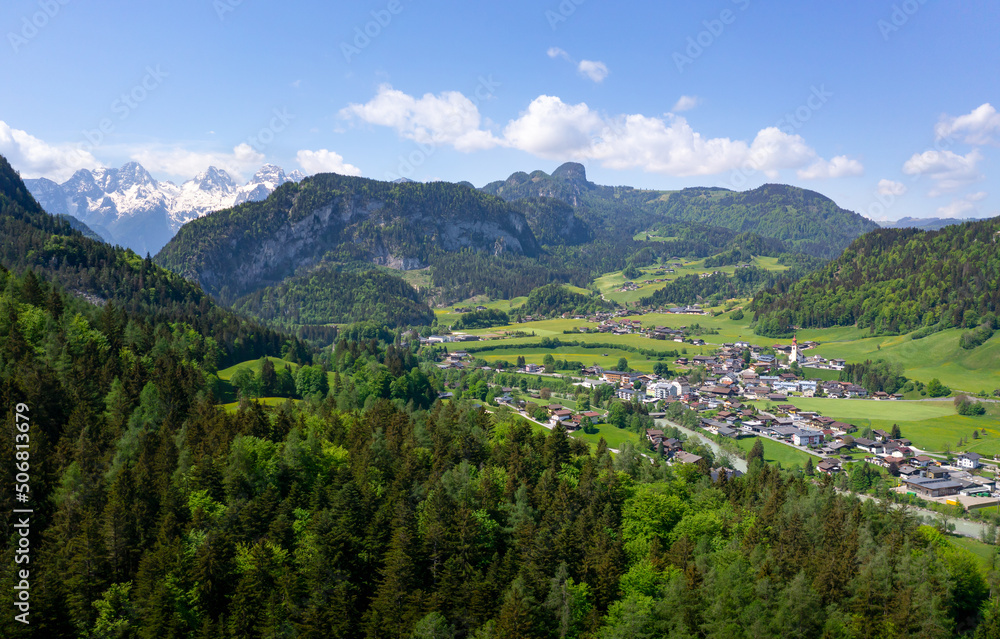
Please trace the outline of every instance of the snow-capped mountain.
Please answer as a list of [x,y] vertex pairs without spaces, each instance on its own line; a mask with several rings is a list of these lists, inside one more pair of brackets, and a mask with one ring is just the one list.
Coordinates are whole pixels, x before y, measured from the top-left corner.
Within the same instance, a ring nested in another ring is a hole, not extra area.
[[263,200],[276,188],[289,181],[298,181],[305,177],[299,170],[288,174],[275,165],[265,165],[245,184],[241,185],[226,171],[213,167],[178,186],[168,181],[158,182],[137,162],[129,162],[119,169],[105,168],[78,171],[61,185],[45,178],[24,180],[32,194],[49,213],[70,215],[82,221],[108,240],[131,248],[141,255],[157,253],[176,233],[183,224],[217,210],[228,208],[245,202]]

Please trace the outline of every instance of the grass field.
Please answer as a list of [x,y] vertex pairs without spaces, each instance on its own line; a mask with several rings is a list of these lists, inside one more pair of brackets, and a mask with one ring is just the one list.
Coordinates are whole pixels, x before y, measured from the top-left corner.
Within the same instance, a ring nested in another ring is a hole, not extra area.
[[[654,363],[659,360],[639,354],[619,349],[587,349],[575,347],[561,347],[556,349],[526,348],[521,349],[488,351],[475,353],[475,357],[480,357],[490,363],[499,360],[514,362],[518,356],[524,356],[526,363],[542,365],[545,354],[552,354],[554,358],[570,361],[578,361],[587,366],[594,365],[599,365],[606,369],[616,369],[618,359],[624,357],[628,360],[629,366],[638,370],[651,371]],[[556,371],[565,374],[580,374],[578,370]]]
[[[289,398],[279,397],[266,397],[254,400],[266,406],[273,407],[279,406],[288,401],[292,401],[296,403],[303,401],[296,399],[289,400]],[[239,402],[233,402],[220,405],[228,412],[233,413],[238,410]]]
[[994,568],[996,555],[998,551],[998,547],[984,543],[976,539],[957,536],[948,536],[948,540],[952,545],[970,552],[978,561],[984,575],[990,573]]
[[596,425],[598,432],[593,434],[588,434],[578,430],[570,435],[587,442],[595,447],[599,442],[600,438],[603,437],[607,443],[608,447],[618,450],[626,442],[630,442],[637,447],[642,443],[639,435],[631,431],[617,428],[609,424]]
[[[689,275],[699,275],[703,273],[722,272],[731,275],[736,271],[735,265],[706,268],[703,259],[693,261],[683,260],[679,262],[682,266],[678,267],[670,265],[656,265],[639,268],[643,275],[633,280],[639,286],[638,290],[623,292],[619,290],[627,279],[621,271],[605,274],[595,279],[594,285],[606,298],[623,305],[632,304],[662,288],[670,281]],[[753,259],[753,264],[767,270],[780,271],[787,270],[789,267],[777,264],[777,258],[759,257]],[[646,279],[665,279],[665,282],[643,283]],[[675,273],[666,273],[667,268],[672,268]]]
[[[737,443],[744,451],[749,452],[757,439],[761,439],[764,450],[764,460],[770,463],[779,462],[783,468],[790,468],[794,466],[803,467],[807,459],[813,457],[806,453],[785,445],[766,438],[751,437],[738,439]],[[820,460],[817,458],[813,458],[814,464]]]
[[862,362],[868,359],[881,359],[902,364],[906,377],[926,382],[935,377],[954,389],[975,392],[1000,388],[1000,333],[979,347],[970,351],[959,347],[959,340],[965,329],[949,329],[915,341],[906,336],[869,337],[866,331],[848,327],[826,329],[804,330],[798,333],[799,339],[821,341],[822,345],[808,353],[845,359],[849,362]]
[[[818,398],[797,398],[790,398],[788,402],[805,411],[817,411],[826,416],[863,428],[890,430],[893,424],[898,424],[903,436],[911,440],[918,448],[942,453],[946,448],[954,452],[961,451],[976,452],[983,455],[1000,455],[1000,420],[995,415],[973,416],[958,416],[952,400],[936,401],[885,401],[879,402],[868,400]],[[986,435],[978,439],[971,439],[972,429],[985,429]],[[968,443],[959,448],[957,442],[959,438],[969,439]]]
[[[230,380],[233,375],[239,370],[245,368],[250,368],[254,373],[259,375],[261,371],[261,367],[260,360],[248,360],[217,372],[219,378],[226,381]],[[267,357],[273,363],[276,368],[284,367],[286,365],[290,366],[293,372],[300,366],[298,364],[275,357]]]

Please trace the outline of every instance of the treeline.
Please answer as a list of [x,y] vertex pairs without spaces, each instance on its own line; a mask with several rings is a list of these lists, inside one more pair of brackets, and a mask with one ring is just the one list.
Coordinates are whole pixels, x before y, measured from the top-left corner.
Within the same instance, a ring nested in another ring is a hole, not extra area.
[[532,291],[523,305],[514,310],[518,316],[544,316],[561,315],[565,313],[576,315],[589,315],[599,311],[606,310],[614,307],[614,303],[603,300],[598,294],[583,295],[558,284],[551,284],[537,288]]
[[[999,247],[1000,219],[991,219],[947,227],[939,231],[925,232],[912,229],[884,229],[861,236],[838,258],[822,269],[797,283],[762,291],[753,302],[758,334],[769,335],[787,334],[792,326],[807,328],[856,325],[875,334],[900,334],[926,327],[948,328],[957,327],[974,328],[988,322],[994,326],[1000,307],[1000,253]],[[969,347],[980,338],[969,338]]]
[[841,370],[838,377],[839,381],[849,382],[862,386],[871,393],[880,392],[894,394],[904,387],[909,380],[903,375],[903,366],[899,363],[891,363],[883,359],[873,361],[868,359],[862,363],[848,364]]
[[586,285],[590,273],[561,267],[558,263],[544,263],[535,259],[509,253],[495,255],[467,250],[458,252],[437,254],[431,267],[432,285],[442,291],[443,301],[463,300],[480,295],[485,295],[492,299],[510,299],[527,295],[534,289],[549,283],[573,281]]
[[664,287],[641,299],[639,303],[649,306],[682,305],[706,302],[715,303],[728,299],[742,297],[749,297],[762,288],[770,286],[783,277],[795,277],[787,272],[773,272],[754,266],[736,269],[733,275],[718,273],[703,277],[692,275],[680,277],[668,283]]
[[391,326],[428,325],[435,319],[433,313],[414,288],[399,276],[383,271],[354,272],[341,270],[334,265],[324,265],[305,274],[290,278],[275,286],[261,289],[239,299],[232,305],[236,310],[279,325],[292,328],[303,325],[345,324],[364,319]]
[[452,330],[468,330],[490,328],[496,326],[506,326],[510,321],[508,314],[498,309],[487,309],[474,311],[462,314],[455,322],[452,326]]

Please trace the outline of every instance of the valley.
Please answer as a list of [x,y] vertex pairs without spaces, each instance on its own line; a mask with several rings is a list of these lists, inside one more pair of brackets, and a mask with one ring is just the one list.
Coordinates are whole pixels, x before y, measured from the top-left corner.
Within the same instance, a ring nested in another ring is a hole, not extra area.
[[8,46],[0,72],[0,437],[7,489],[0,491],[0,590],[11,597],[0,622],[2,639],[1000,639],[1000,192],[1000,108],[996,88],[1000,12],[996,2],[648,2],[446,3],[205,0],[125,3],[16,0],[0,4]]

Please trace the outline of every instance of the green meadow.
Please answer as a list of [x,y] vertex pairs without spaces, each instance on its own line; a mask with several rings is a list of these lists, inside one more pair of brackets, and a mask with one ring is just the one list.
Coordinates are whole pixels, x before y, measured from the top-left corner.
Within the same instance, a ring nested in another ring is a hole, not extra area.
[[949,535],[947,538],[948,542],[957,547],[965,550],[972,554],[981,568],[984,575],[988,574],[996,568],[997,560],[998,547],[988,544],[976,539],[966,537],[954,536]]
[[[942,452],[946,450],[976,452],[982,455],[1000,455],[1000,420],[995,413],[981,416],[962,416],[957,414],[952,400],[930,401],[881,401],[850,399],[808,398],[792,397],[787,402],[803,410],[819,412],[823,415],[863,428],[868,427],[889,431],[894,423],[898,425],[903,436],[909,439],[920,449],[935,452]],[[972,439],[972,430],[987,432],[978,439]],[[960,447],[956,444],[960,438],[969,440]],[[993,411],[999,410],[994,406],[989,407]]]
[[[250,368],[255,374],[259,375],[261,371],[261,364],[260,360],[248,360],[217,372],[219,378],[225,381],[230,380],[239,369]],[[288,365],[293,372],[300,366],[298,364],[275,357],[266,358],[273,363],[276,369]]]
[[737,440],[737,444],[745,451],[749,453],[756,440],[760,439],[763,445],[765,462],[774,463],[780,463],[783,468],[790,468],[794,466],[802,467],[808,458],[813,458],[813,463],[817,463],[819,459],[792,447],[786,445],[767,438],[750,437]]
[[[266,397],[253,400],[269,407],[276,407],[281,405],[288,401],[295,403],[301,402],[303,400],[285,398],[283,397]],[[233,413],[237,412],[239,406],[239,402],[232,402],[219,405],[228,412]]]
[[936,333],[922,339],[914,340],[907,335],[871,337],[865,331],[850,327],[838,328],[802,330],[798,334],[800,340],[813,340],[822,342],[821,347],[807,352],[830,358],[841,358],[851,362],[880,359],[902,364],[905,376],[925,382],[937,377],[944,384],[954,389],[969,392],[990,391],[1000,387],[1000,334],[996,335],[984,344],[973,350],[962,349],[958,344],[964,329],[950,329]]

